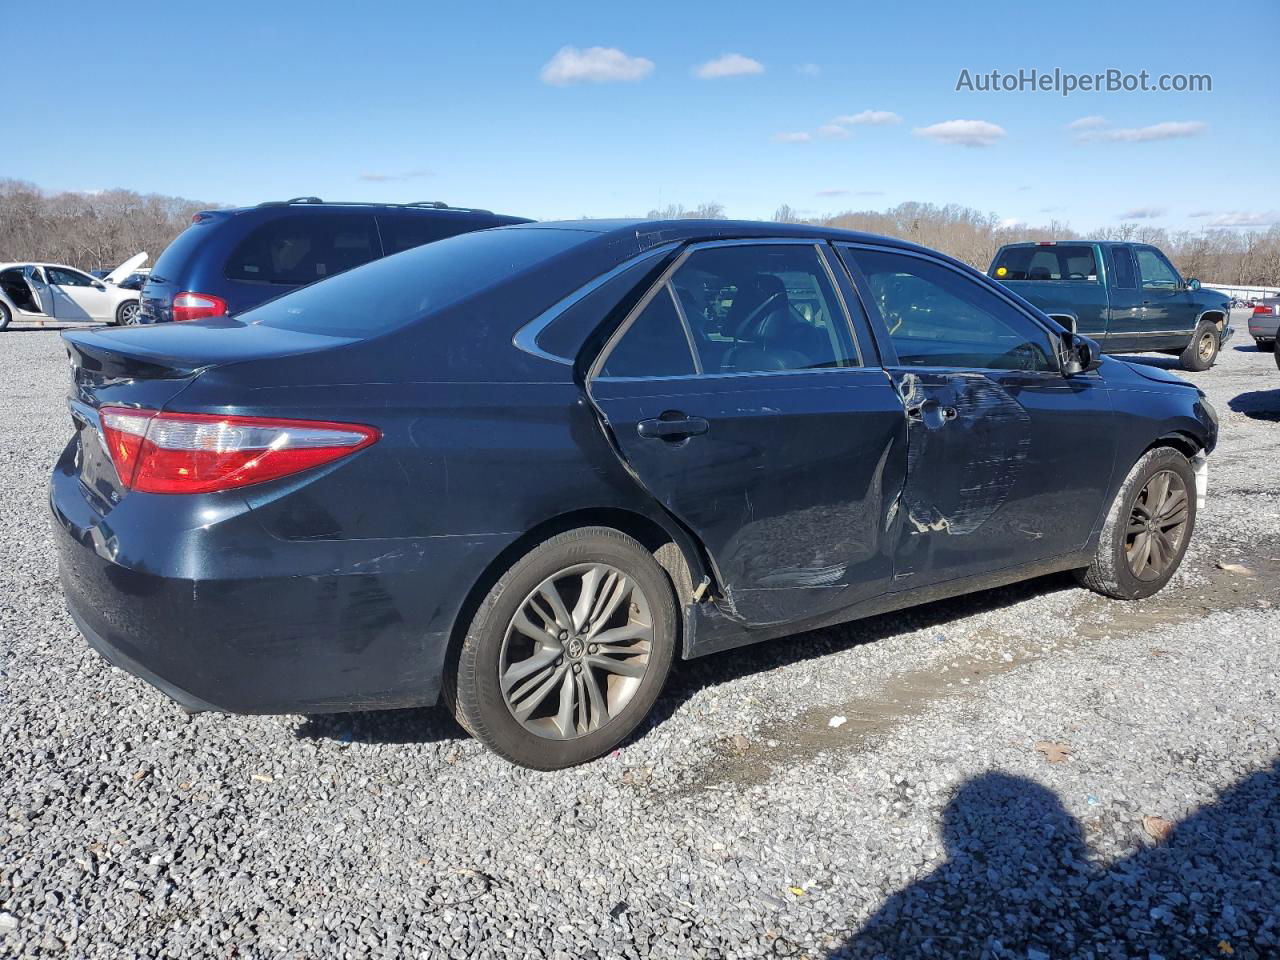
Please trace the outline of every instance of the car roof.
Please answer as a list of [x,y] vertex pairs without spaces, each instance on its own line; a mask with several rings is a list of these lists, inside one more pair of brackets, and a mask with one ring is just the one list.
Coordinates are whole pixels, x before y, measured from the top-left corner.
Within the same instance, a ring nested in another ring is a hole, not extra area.
[[938,252],[898,238],[818,225],[742,220],[703,219],[652,220],[637,219],[542,221],[499,228],[507,230],[556,229],[595,232],[609,239],[635,239],[642,250],[670,242],[692,242],[743,238],[792,238],[866,243],[924,252],[937,256]]
[[214,208],[197,212],[196,216],[210,219],[256,213],[272,213],[282,210],[316,212],[331,212],[355,209],[378,213],[385,212],[431,213],[437,215],[461,217],[491,218],[504,224],[512,224],[529,222],[528,218],[495,213],[486,209],[451,206],[439,201],[420,201],[408,203],[351,201],[325,201],[315,197],[300,197],[287,200],[265,202],[250,206]]

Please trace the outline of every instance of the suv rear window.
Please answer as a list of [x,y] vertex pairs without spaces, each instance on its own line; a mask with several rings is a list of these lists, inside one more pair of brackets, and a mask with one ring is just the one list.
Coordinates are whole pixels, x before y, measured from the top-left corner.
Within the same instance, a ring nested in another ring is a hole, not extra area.
[[154,264],[150,277],[158,281],[177,279],[185,273],[188,264],[195,253],[208,238],[213,225],[224,221],[220,219],[207,218],[191,224],[174,239],[164,250]]
[[366,214],[293,215],[272,220],[254,229],[238,246],[227,261],[224,276],[232,280],[295,286],[309,284],[378,258],[381,254],[373,216]]
[[991,276],[1001,281],[1058,281],[1099,282],[1099,276],[1093,247],[1089,245],[1059,245],[1050,246],[1010,247],[1001,252],[993,266]]
[[342,337],[365,337],[406,324],[479,293],[597,236],[594,232],[548,228],[501,228],[462,234],[377,260],[358,270],[291,292],[239,316],[245,322]]

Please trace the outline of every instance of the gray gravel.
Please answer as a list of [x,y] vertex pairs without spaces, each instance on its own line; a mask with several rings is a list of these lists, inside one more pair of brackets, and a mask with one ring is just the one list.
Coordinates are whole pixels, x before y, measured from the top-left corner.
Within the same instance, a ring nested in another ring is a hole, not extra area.
[[1275,585],[1280,566],[1280,377],[1272,360],[1237,340],[1214,371],[1194,375],[1222,413],[1223,442],[1211,465],[1211,497],[1183,572],[1166,593],[1138,605],[1105,602],[1056,577],[710,658],[681,668],[660,704],[653,727],[612,756],[585,767],[546,775],[509,767],[469,740],[436,709],[320,718],[186,717],[167,700],[90,652],[63,611],[45,520],[45,478],[70,426],[62,399],[67,370],[54,332],[0,333],[0,379],[7,400],[0,435],[0,742],[7,774],[0,788],[0,955],[103,957],[756,957],[760,956],[1269,957],[1280,955],[1280,615]]

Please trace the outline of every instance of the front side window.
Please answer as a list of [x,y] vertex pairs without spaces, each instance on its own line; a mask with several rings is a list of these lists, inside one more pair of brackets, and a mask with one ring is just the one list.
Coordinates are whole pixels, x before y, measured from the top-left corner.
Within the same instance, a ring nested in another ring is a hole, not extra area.
[[1063,245],[1046,245],[1010,247],[1000,253],[994,265],[992,276],[1001,281],[1057,281],[1098,282],[1098,270],[1093,247],[1087,244]]
[[755,245],[712,247],[693,252],[671,277],[670,286],[689,328],[703,374],[721,374],[837,368],[857,365],[845,316],[820,255],[813,245]]
[[1179,280],[1173,268],[1156,249],[1148,247],[1136,247],[1135,252],[1143,288],[1148,289],[1173,290],[1177,288]]
[[264,224],[253,230],[232,254],[227,263],[225,273],[227,279],[273,284],[298,286],[315,282],[378,258],[380,254],[373,216],[354,214],[326,214],[283,217]]
[[65,268],[49,267],[47,271],[50,283],[61,286],[70,286],[89,287],[93,285],[92,279],[86,275]]
[[866,279],[867,293],[881,315],[902,365],[1042,371],[1059,370],[1049,333],[994,293],[950,267],[918,257],[876,250],[842,248],[842,253],[856,262]]

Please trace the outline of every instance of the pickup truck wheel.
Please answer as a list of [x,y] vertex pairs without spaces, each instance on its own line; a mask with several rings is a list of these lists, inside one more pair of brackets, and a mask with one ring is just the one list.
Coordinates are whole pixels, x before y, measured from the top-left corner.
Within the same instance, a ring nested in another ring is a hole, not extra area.
[[1077,572],[1077,579],[1091,590],[1116,599],[1133,600],[1149,597],[1163,588],[1179,567],[1193,533],[1196,517],[1197,499],[1195,475],[1190,463],[1181,452],[1169,447],[1156,447],[1139,459],[1122,484],[1108,513],[1091,566]]
[[1217,357],[1220,344],[1218,326],[1210,320],[1202,320],[1198,325],[1189,343],[1180,356],[1181,368],[1190,371],[1204,371],[1212,367]]
[[547,540],[514,563],[489,592],[475,614],[454,665],[446,677],[446,702],[452,706],[465,729],[496,753],[517,764],[539,770],[557,769],[588,761],[613,749],[648,715],[663,686],[673,658],[678,634],[677,613],[671,581],[651,552],[621,532],[603,526],[574,529]]

